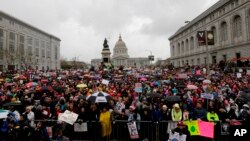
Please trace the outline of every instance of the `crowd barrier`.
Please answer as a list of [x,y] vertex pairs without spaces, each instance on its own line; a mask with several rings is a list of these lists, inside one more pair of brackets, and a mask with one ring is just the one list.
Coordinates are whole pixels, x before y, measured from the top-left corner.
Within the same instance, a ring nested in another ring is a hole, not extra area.
[[[101,124],[97,121],[91,121],[79,123],[74,123],[76,124],[72,125],[62,122],[60,122],[56,120],[49,120],[43,121],[39,121],[43,122],[47,129],[52,140],[57,140],[59,135],[60,134],[58,134],[60,130],[63,132],[63,136],[68,139],[74,141],[102,141],[101,134]],[[169,121],[153,122],[151,121],[135,121],[137,126],[139,137],[139,139],[133,139],[133,141],[166,141],[168,140],[168,136],[167,131],[169,130],[168,128],[168,124],[173,121]],[[129,122],[127,121],[122,120],[112,121],[112,131],[111,136],[107,139],[104,141],[108,140],[113,141],[129,141],[131,140],[127,124]],[[191,140],[194,141],[229,141],[230,139],[229,134],[221,134],[221,125],[222,125],[219,121],[216,126],[214,128],[214,139],[204,138],[206,137],[195,136],[191,136]],[[82,125],[80,127],[76,126],[78,125]]]

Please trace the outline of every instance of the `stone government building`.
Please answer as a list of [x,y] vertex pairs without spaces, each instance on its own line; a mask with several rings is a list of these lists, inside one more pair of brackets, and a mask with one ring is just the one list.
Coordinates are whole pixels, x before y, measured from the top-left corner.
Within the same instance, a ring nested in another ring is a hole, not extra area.
[[20,20],[1,11],[0,12],[0,70],[4,70],[9,69],[13,70],[16,69],[23,69],[30,68],[42,70],[55,69],[60,69],[60,39],[35,27]]
[[[141,68],[150,65],[149,59],[146,57],[134,58],[130,58],[130,56],[128,54],[128,50],[125,43],[122,39],[121,35],[120,34],[118,41],[117,41],[113,50],[113,54],[111,58],[110,56],[111,54],[109,50],[109,48],[107,52],[107,48],[104,47],[102,54],[103,57],[109,56],[110,60],[110,61],[116,68],[120,66],[128,67],[132,67]],[[92,59],[91,61],[91,65],[95,67],[98,67],[101,63],[104,60],[102,59]]]
[[[217,63],[222,60],[227,61],[233,58],[250,57],[250,0],[219,0],[219,1],[186,25],[182,27],[173,35],[169,38],[170,44],[170,48],[171,54],[170,61],[173,65],[177,67],[181,67],[187,64],[192,65],[203,65],[207,63],[212,64]],[[215,44],[208,47],[209,58],[207,60],[206,53],[206,46],[198,46],[197,35],[197,31],[203,31],[205,30],[214,32],[214,40]]]

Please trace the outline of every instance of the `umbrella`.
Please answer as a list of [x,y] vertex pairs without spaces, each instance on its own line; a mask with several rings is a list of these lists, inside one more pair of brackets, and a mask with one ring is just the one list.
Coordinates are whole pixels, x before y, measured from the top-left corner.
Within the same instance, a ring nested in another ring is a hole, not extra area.
[[182,99],[178,96],[167,96],[165,100],[169,102],[180,102],[181,100]]
[[187,89],[191,90],[195,90],[199,88],[198,87],[194,85],[187,85]]
[[2,106],[6,107],[9,106],[19,106],[23,104],[20,102],[8,102],[10,103],[6,103]]
[[94,93],[90,95],[86,98],[88,102],[89,101],[95,103],[106,103],[113,98],[108,94],[104,92],[97,92],[95,93]]
[[80,88],[86,88],[88,86],[85,84],[79,84],[75,87]]
[[169,80],[162,80],[162,82],[168,84],[172,82]]
[[41,82],[43,83],[47,83],[49,81],[46,79],[42,79]]
[[205,79],[207,80],[203,80],[203,83],[206,84],[211,84],[211,80]]
[[149,93],[146,95],[152,98],[159,97],[161,97],[161,94],[157,93]]
[[147,78],[144,77],[139,80],[141,81],[147,81]]
[[0,113],[0,119],[4,119],[8,117],[9,111],[10,110],[2,110],[1,108]]
[[26,87],[31,88],[29,87],[34,87],[38,85],[36,82],[30,82],[26,84]]

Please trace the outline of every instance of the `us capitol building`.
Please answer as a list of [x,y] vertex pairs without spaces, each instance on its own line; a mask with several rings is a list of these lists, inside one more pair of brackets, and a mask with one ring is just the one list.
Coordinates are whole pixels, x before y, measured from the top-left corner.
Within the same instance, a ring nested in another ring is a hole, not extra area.
[[[185,65],[205,65],[206,63],[211,64],[215,64],[222,60],[228,61],[234,58],[250,58],[250,0],[220,0],[193,20],[189,22],[184,26],[179,29],[176,33],[169,38],[170,44],[170,48],[171,54],[170,61],[173,65],[177,67],[181,67]],[[197,31],[213,31],[214,37],[214,45],[208,45],[208,58],[207,55],[206,46],[198,46],[197,35]]]
[[130,56],[128,54],[128,50],[125,43],[122,39],[121,35],[120,34],[118,41],[117,41],[113,50],[113,54],[111,58],[111,53],[106,39],[104,40],[103,49],[101,53],[102,55],[102,59],[92,59],[91,61],[91,65],[95,67],[97,67],[103,62],[108,62],[110,63],[116,68],[120,66],[129,67],[142,68],[146,66],[150,65],[149,59],[146,57],[134,58],[130,58]]

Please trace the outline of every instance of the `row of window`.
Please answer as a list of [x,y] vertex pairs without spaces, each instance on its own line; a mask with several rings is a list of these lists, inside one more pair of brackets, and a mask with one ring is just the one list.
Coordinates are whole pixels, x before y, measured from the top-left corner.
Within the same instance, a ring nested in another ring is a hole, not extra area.
[[[15,33],[13,32],[9,32],[9,46],[8,50],[12,53],[13,53],[16,51],[17,51],[21,54],[20,55],[24,56],[25,52],[25,45],[24,41],[25,41],[24,35],[19,35],[18,42],[18,46],[17,50],[14,49],[16,49],[15,45],[16,39]],[[28,37],[27,40],[27,52],[29,56],[32,56],[33,54],[33,41],[32,37]],[[3,59],[3,55],[4,51],[3,46],[4,41],[3,38],[3,29],[0,29],[0,59]],[[39,47],[39,40],[37,39],[34,40],[35,46],[35,51],[34,49],[35,56],[39,57],[40,56]],[[46,52],[47,58],[51,58],[51,47],[49,43],[46,43]],[[45,42],[43,41],[41,41],[41,55],[44,59],[45,57]],[[55,44],[54,49],[54,56],[57,61],[58,58],[58,48]]]
[[[190,50],[194,50],[195,42],[193,38],[197,36],[191,36],[190,39],[185,40],[185,45],[183,40],[182,42],[177,44],[177,46],[176,48],[173,44],[172,48],[172,52],[173,56],[178,55],[184,54],[186,52]],[[229,30],[230,30],[228,26],[228,22],[224,21],[219,25],[219,29],[220,36],[217,36],[217,30],[216,26],[212,26],[211,31],[213,31],[214,37],[214,43],[216,44],[218,41],[223,42],[227,41],[229,38]],[[238,38],[242,36],[243,33],[242,26],[243,28],[242,19],[240,15],[235,15],[233,19],[232,31],[233,35],[234,38]],[[198,48],[198,43],[196,40],[196,45]],[[250,17],[249,19],[249,27],[250,25]],[[250,9],[249,11],[249,17],[250,15]],[[190,40],[190,44],[189,41],[189,40]]]
[[193,25],[193,26],[186,31],[180,34],[180,36],[183,36],[191,32],[196,30],[196,29],[201,27],[205,25],[205,24],[210,22],[216,19],[217,18],[222,16],[228,12],[231,11],[236,8],[240,5],[244,3],[244,2],[248,0],[231,0],[231,2],[223,7],[219,10],[212,13],[206,18],[205,18],[202,20]]

